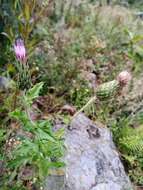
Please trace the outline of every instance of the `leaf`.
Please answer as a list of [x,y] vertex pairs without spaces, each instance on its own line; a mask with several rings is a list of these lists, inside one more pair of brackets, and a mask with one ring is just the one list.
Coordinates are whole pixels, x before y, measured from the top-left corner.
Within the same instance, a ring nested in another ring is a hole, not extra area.
[[30,161],[25,157],[24,156],[22,157],[18,155],[14,160],[14,158],[7,163],[7,167],[11,169],[19,168],[20,167],[24,165]]
[[7,67],[7,71],[10,73],[14,73],[16,70],[13,64],[8,64]]
[[2,35],[9,39],[12,44],[13,39],[10,35],[5,32],[2,32],[1,35]]
[[29,21],[30,19],[30,10],[29,3],[25,2],[24,5],[24,14],[26,21]]
[[65,164],[66,163],[62,162],[58,161],[60,162],[51,162],[47,165],[51,168],[53,167],[54,168],[60,168],[65,166]]
[[132,40],[134,43],[141,42],[143,39],[143,35],[135,35]]
[[33,133],[34,129],[34,126],[32,122],[31,123],[31,119],[30,121],[26,113],[27,112],[22,111],[18,109],[16,109],[16,110],[10,113],[9,114],[10,117],[15,119],[20,122],[24,130],[29,131]]
[[132,40],[134,36],[133,33],[126,28],[125,27],[124,31],[130,38],[130,40]]
[[37,144],[32,142],[27,139],[25,139],[22,143],[22,144],[17,147],[13,152],[13,156],[16,157],[21,157],[21,158],[25,157],[29,159],[30,161],[32,158],[31,156],[35,155],[33,154],[38,154],[39,152],[39,148]]
[[143,48],[139,47],[141,46],[135,45],[134,44],[134,49],[135,53],[142,57],[143,57]]
[[65,129],[63,128],[59,129],[59,130],[55,132],[55,135],[57,139],[62,139],[63,138],[65,133]]
[[18,121],[22,122],[22,124],[26,124],[28,122],[28,118],[25,112],[21,111],[20,109],[16,109],[15,111],[9,113],[9,116],[17,120]]
[[123,154],[123,156],[129,163],[133,165],[135,163],[136,157],[134,156],[127,155]]
[[39,140],[46,140],[51,142],[55,142],[55,138],[49,134],[40,129],[37,129],[37,130],[36,134]]
[[46,127],[47,129],[47,127],[51,129],[51,125],[49,121],[47,120],[42,120],[38,122],[39,127],[42,128]]
[[14,10],[15,8],[16,10],[19,3],[19,0],[15,0],[14,6]]
[[9,183],[11,183],[13,181],[17,174],[17,166],[11,174],[9,179]]
[[43,179],[43,178],[47,176],[48,172],[48,168],[49,170],[48,165],[48,160],[44,159],[45,158],[40,158],[36,163],[37,166],[39,171],[39,176],[42,181]]
[[5,135],[6,131],[7,130],[1,129],[0,130],[0,142],[4,141],[6,138],[6,133]]
[[45,83],[41,82],[37,84],[33,86],[34,87],[29,90],[28,91],[25,97],[27,102],[27,103],[32,104],[33,100],[37,98],[39,95],[40,91],[42,88],[44,84]]

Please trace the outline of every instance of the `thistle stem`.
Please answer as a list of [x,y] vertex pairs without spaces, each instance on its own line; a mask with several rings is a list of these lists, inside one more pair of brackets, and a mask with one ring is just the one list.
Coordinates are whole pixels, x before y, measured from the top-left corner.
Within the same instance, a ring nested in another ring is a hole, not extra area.
[[94,97],[91,98],[82,108],[73,115],[72,119],[73,119],[83,111],[92,103],[97,99],[95,95]]

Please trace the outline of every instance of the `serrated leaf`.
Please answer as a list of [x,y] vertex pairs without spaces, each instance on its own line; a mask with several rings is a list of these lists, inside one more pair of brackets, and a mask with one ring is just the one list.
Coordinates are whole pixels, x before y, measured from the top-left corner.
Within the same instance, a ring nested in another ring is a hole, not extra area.
[[46,140],[51,142],[55,142],[55,138],[49,134],[40,129],[37,129],[37,130],[36,134],[39,140]]
[[44,84],[45,83],[41,82],[37,84],[33,86],[34,87],[29,90],[28,91],[25,97],[27,102],[30,104],[32,103],[34,99],[36,99],[39,95],[40,91],[42,88]]

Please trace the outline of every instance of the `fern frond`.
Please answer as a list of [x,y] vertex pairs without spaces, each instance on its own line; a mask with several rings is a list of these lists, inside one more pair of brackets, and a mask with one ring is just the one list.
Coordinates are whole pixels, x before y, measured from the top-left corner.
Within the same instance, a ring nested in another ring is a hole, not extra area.
[[[138,156],[142,151],[143,153],[143,129],[141,126],[139,129],[135,129],[131,130],[130,134],[129,132],[127,136],[123,136],[123,137],[119,139],[119,143],[120,149],[121,147],[123,151],[129,154],[133,154],[133,155],[137,154]],[[134,134],[133,132],[134,130]]]
[[143,151],[143,138],[142,138],[138,136],[132,136],[130,137],[125,137],[121,139],[120,140],[120,146],[129,153],[131,153],[135,154],[139,152]]

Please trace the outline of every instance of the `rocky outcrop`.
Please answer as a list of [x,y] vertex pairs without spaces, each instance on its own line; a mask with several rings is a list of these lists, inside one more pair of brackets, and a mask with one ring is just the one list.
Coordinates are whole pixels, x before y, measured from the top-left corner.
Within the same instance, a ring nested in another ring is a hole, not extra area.
[[72,120],[70,127],[66,131],[65,143],[67,148],[67,151],[65,156],[65,160],[66,166],[64,171],[51,174],[46,181],[45,190],[131,190],[132,188],[130,181],[125,172],[116,149],[112,140],[112,136],[110,132],[106,127],[99,124],[94,124],[92,121],[82,114],[80,114]]

